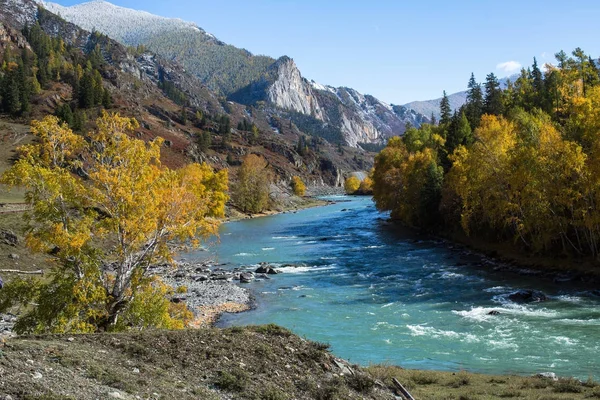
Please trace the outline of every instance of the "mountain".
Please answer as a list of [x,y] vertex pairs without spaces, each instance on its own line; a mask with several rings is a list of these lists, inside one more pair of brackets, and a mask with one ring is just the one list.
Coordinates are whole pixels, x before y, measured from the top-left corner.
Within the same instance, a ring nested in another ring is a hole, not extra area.
[[[436,99],[423,101],[416,101],[404,104],[404,107],[415,112],[415,113],[424,115],[430,117],[432,114],[439,122],[440,116],[440,104],[442,99],[441,97]],[[462,91],[448,95],[450,106],[453,111],[458,109],[467,102],[467,91]],[[519,76],[519,74],[514,74],[510,76],[500,79],[499,80],[501,88],[504,89],[507,87],[509,81],[514,82]]]
[[[442,99],[441,97],[433,100],[417,101],[411,102],[403,105],[408,109],[412,110],[417,113],[429,116],[433,115],[439,122],[440,116],[440,104]],[[466,103],[467,91],[463,91],[454,93],[447,96],[450,104],[452,111],[456,110]]]
[[356,148],[361,143],[383,143],[388,137],[402,134],[408,123],[418,126],[429,118],[401,106],[388,105],[371,96],[361,94],[350,88],[333,88],[316,84],[304,78],[292,59],[285,56],[276,60],[266,56],[256,56],[244,49],[240,49],[222,42],[195,24],[178,19],[166,18],[139,11],[116,6],[104,1],[94,1],[70,7],[44,2],[43,7],[90,31],[96,30],[128,46],[144,46],[163,57],[176,62],[192,73],[210,89],[232,101],[248,106],[261,107],[273,117],[289,119],[301,130],[314,136],[320,136],[334,143],[344,143]]
[[220,94],[228,94],[248,84],[259,76],[275,60],[269,57],[252,55],[249,51],[225,44],[193,23],[178,19],[161,17],[145,12],[116,6],[108,2],[99,0],[80,4],[69,7],[65,7],[55,3],[40,2],[46,9],[89,31],[98,31],[128,46],[145,46],[161,56],[179,63],[186,69],[193,72],[198,78],[212,90]]
[[[237,168],[244,157],[252,153],[263,156],[275,173],[279,191],[285,194],[292,176],[301,176],[308,186],[340,186],[351,172],[369,170],[372,165],[372,156],[360,150],[341,147],[316,137],[307,139],[307,133],[269,110],[228,101],[205,86],[198,77],[190,73],[176,61],[167,59],[143,48],[129,48],[98,32],[91,32],[65,20],[29,0],[0,0],[0,64],[9,56],[12,63],[18,56],[33,60],[31,52],[39,50],[37,61],[44,68],[28,68],[25,73],[37,75],[37,80],[42,82],[38,91],[30,97],[30,109],[20,116],[20,120],[40,119],[49,114],[58,114],[67,107],[71,113],[86,117],[81,130],[94,129],[94,119],[105,109],[138,119],[140,127],[134,135],[147,141],[159,136],[165,139],[161,159],[167,166],[176,168],[193,161],[204,161],[218,169],[229,168],[235,183]],[[95,76],[93,86],[111,95],[105,106],[92,99],[92,104],[81,105],[85,81],[72,72],[81,69],[83,75]],[[35,31],[34,43],[28,43],[26,32]],[[40,80],[42,71],[45,79]]]
[[356,147],[363,143],[377,143],[388,137],[398,135],[404,132],[408,123],[418,126],[427,119],[400,106],[389,105],[369,95],[364,95],[351,88],[325,86],[303,78],[293,59],[285,56],[277,60],[263,75],[260,79],[237,92],[230,95],[230,99],[245,105],[271,104],[279,108],[281,114],[295,123],[300,129],[323,137],[332,142],[344,141],[352,147]]

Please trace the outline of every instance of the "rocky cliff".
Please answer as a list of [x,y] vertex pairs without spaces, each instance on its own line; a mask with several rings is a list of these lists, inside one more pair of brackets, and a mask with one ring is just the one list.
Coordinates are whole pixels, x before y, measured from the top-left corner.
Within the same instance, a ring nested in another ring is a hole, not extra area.
[[263,75],[259,80],[229,96],[231,100],[248,105],[255,105],[261,102],[265,102],[278,108],[298,125],[300,129],[317,136],[321,136],[331,141],[340,141],[353,147],[358,147],[360,143],[384,143],[387,138],[403,134],[408,123],[417,126],[429,120],[418,113],[407,110],[400,106],[393,106],[380,101],[372,96],[362,94],[351,88],[325,86],[304,78],[293,60],[285,55],[275,62]]
[[303,114],[310,115],[320,120],[324,120],[324,116],[317,99],[310,85],[303,79],[299,70],[293,60],[287,57],[281,57],[271,68],[276,78],[267,88],[266,95],[268,101],[283,109],[295,111]]

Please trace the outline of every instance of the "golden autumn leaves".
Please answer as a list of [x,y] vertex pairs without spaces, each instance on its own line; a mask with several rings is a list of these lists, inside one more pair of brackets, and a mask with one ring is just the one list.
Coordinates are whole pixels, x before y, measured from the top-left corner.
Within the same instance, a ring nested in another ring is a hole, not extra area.
[[[376,158],[374,176],[374,195],[378,208],[392,211],[392,216],[410,225],[425,227],[423,219],[433,212],[439,213],[437,223],[445,225],[447,229],[460,229],[468,234],[480,234],[500,240],[512,240],[528,250],[549,254],[562,253],[580,256],[585,255],[598,259],[600,239],[600,108],[600,86],[588,87],[584,95],[580,85],[574,82],[569,90],[561,88],[561,108],[554,120],[547,114],[536,108],[529,111],[516,107],[504,116],[483,115],[475,132],[473,144],[459,146],[448,157],[450,164],[445,174],[440,164],[436,146],[422,146],[412,149],[400,138],[392,138],[385,149]],[[427,194],[437,192],[438,199],[427,209]]]
[[136,120],[105,113],[97,120],[97,129],[84,136],[76,135],[53,116],[33,123],[32,131],[39,139],[39,143],[21,148],[21,158],[2,178],[3,182],[27,187],[27,201],[32,207],[29,217],[28,243],[38,250],[51,251],[57,256],[57,262],[49,282],[17,281],[1,294],[0,308],[6,308],[15,303],[33,302],[39,306],[26,309],[16,328],[22,332],[87,332],[102,329],[125,329],[132,326],[183,327],[185,320],[190,318],[190,312],[168,302],[165,295],[170,289],[155,278],[146,276],[146,268],[153,262],[170,258],[169,241],[176,241],[196,245],[200,239],[216,233],[227,199],[227,171],[214,172],[207,164],[191,164],[179,170],[172,170],[160,164],[161,138],[148,143],[127,136],[138,126]]

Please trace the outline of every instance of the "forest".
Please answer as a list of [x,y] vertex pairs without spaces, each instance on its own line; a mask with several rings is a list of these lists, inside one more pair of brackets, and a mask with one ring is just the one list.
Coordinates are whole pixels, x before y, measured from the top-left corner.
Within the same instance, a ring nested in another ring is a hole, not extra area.
[[441,105],[441,117],[438,124],[425,124],[418,128],[410,128],[404,136],[390,139],[386,147],[376,157],[373,174],[374,198],[379,209],[391,211],[391,217],[407,225],[437,233],[459,232],[489,241],[510,243],[530,253],[549,256],[584,257],[598,261],[600,248],[600,79],[597,62],[578,47],[569,55],[562,51],[556,54],[556,63],[540,67],[535,59],[531,67],[521,70],[520,76],[505,89],[501,88],[496,76],[491,72],[482,86],[471,74],[466,104],[452,113],[445,92]]

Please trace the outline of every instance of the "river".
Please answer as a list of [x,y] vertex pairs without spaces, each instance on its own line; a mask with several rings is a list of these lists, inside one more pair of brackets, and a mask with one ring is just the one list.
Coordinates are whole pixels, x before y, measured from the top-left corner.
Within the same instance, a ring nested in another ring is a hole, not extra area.
[[[188,254],[186,258],[214,258],[223,263],[255,269],[258,262],[306,264],[300,268],[284,267],[281,275],[248,285],[255,291],[257,306],[253,311],[223,316],[221,326],[275,323],[311,340],[330,343],[332,353],[358,364],[387,363],[409,368],[475,372],[528,374],[548,372],[585,379],[589,377],[600,378],[600,299],[582,288],[542,281],[538,278],[495,272],[491,261],[439,240],[419,237],[407,232],[401,232],[387,221],[387,214],[377,212],[370,198],[340,198],[338,204],[291,213],[224,224],[221,229],[219,242],[209,246],[209,251]],[[521,288],[541,290],[550,297],[549,301],[522,305],[507,301],[507,295]],[[500,315],[487,315],[492,310],[498,311]]]

